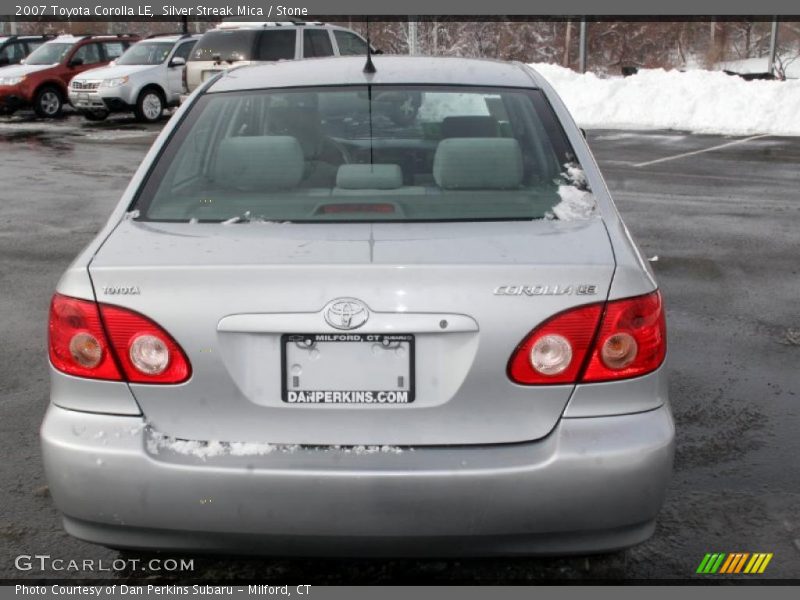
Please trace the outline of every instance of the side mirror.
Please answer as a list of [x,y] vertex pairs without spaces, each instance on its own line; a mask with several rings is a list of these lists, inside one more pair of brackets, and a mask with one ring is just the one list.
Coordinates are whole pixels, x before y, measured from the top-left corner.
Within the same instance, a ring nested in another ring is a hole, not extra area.
[[74,58],[70,60],[69,65],[71,67],[75,67],[80,66],[84,64],[84,60],[81,58]]
[[22,65],[26,64],[26,59],[24,58],[22,59],[21,59],[19,64],[23,64]]
[[112,60],[109,64],[109,66],[116,66],[116,60]]
[[181,67],[186,65],[186,60],[182,57],[173,57],[169,63],[169,67]]
[[383,50],[379,49],[380,48],[376,48],[372,50],[372,54],[375,55],[380,55],[384,54]]

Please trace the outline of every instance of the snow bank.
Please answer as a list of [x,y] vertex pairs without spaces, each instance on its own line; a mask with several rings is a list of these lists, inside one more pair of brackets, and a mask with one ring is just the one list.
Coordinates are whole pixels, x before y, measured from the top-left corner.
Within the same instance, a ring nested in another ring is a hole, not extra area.
[[550,82],[564,101],[579,125],[586,128],[647,129],[671,129],[705,133],[740,135],[767,134],[800,136],[800,81],[748,81],[719,72],[697,70],[687,72],[656,70],[644,70],[631,77],[600,78],[591,73],[581,74],[556,65],[532,64],[535,69]]

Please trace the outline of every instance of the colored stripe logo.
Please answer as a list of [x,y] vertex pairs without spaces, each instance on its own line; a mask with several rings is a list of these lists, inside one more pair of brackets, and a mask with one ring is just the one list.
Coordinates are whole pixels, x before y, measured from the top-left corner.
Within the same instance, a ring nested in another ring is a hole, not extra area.
[[696,571],[699,574],[762,574],[773,557],[773,553],[706,553]]

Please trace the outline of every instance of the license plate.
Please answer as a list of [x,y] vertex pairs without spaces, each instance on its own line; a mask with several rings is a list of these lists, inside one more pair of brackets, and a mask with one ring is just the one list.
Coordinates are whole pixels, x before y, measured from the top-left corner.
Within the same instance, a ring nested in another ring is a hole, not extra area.
[[281,339],[282,355],[282,401],[292,404],[407,404],[414,401],[414,336],[410,334],[370,334],[336,333],[332,334],[284,334]]
[[80,93],[78,94],[77,95],[78,101],[88,103],[89,99],[89,94],[85,93]]

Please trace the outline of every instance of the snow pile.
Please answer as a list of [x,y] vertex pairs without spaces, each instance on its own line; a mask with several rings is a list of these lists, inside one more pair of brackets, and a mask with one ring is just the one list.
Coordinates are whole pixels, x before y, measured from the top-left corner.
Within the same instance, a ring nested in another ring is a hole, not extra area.
[[264,456],[275,452],[292,453],[300,449],[322,451],[338,451],[345,454],[366,455],[379,453],[388,454],[403,454],[403,449],[397,446],[383,445],[366,446],[362,445],[354,446],[312,446],[304,447],[297,444],[282,444],[206,441],[186,440],[174,438],[150,428],[147,443],[148,452],[152,454],[159,454],[162,450],[186,456],[192,456],[203,460],[224,456]]
[[[552,212],[560,221],[569,221],[587,219],[592,217],[595,211],[596,204],[593,196],[590,191],[583,190],[573,185],[559,185],[558,191],[561,201],[552,208]],[[551,218],[548,213],[545,218]]]
[[401,448],[396,446],[384,445],[381,446],[375,445],[366,446],[362,445],[356,446],[342,446],[322,447],[327,451],[329,447],[334,450],[341,451],[346,454],[354,454],[361,455],[381,453],[386,454],[401,454],[404,450]]
[[276,451],[287,452],[294,452],[299,446],[293,445],[280,445],[265,443],[250,443],[236,442],[228,443],[216,441],[207,441],[185,440],[173,438],[162,433],[151,430],[147,443],[147,449],[152,454],[158,454],[163,450],[182,455],[204,459],[222,456],[263,456]]
[[594,215],[597,203],[588,187],[588,182],[584,171],[575,164],[564,164],[565,171],[561,175],[562,181],[557,188],[561,201],[545,214],[545,219],[552,219],[557,218],[563,221],[567,221],[587,219]]
[[546,78],[559,94],[579,125],[586,128],[649,129],[672,129],[696,132],[741,135],[763,134],[786,135],[800,135],[800,81],[748,81],[722,73],[702,70],[683,72],[658,69],[641,71],[630,77],[600,78],[591,73],[581,74],[556,65],[532,64],[533,68]]

